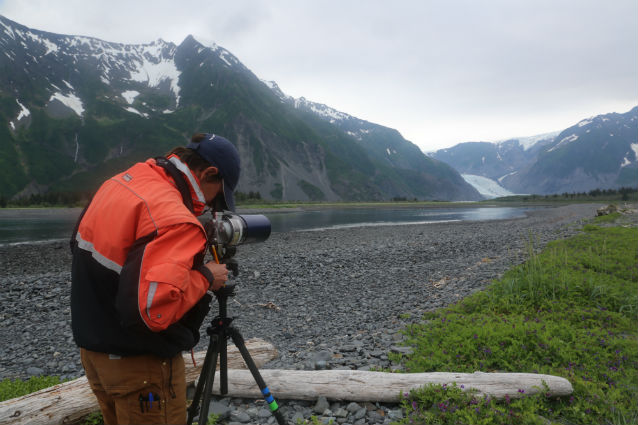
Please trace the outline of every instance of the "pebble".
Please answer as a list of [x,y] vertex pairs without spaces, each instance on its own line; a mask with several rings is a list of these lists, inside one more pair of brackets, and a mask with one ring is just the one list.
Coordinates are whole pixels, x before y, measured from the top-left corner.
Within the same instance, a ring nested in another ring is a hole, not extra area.
[[[507,269],[525,261],[530,234],[535,240],[535,249],[541,249],[548,241],[575,235],[583,221],[594,217],[598,205],[570,205],[534,210],[525,218],[489,221],[370,227],[272,234],[266,242],[240,246],[236,256],[240,269],[236,294],[228,302],[229,315],[236,318],[233,323],[246,339],[258,337],[272,342],[281,355],[261,368],[301,369],[305,370],[344,369],[366,370],[393,367],[386,355],[392,351],[409,355],[411,348],[401,346],[401,328],[420,321],[423,313],[448,305],[484,288]],[[74,344],[70,327],[70,256],[68,244],[64,242],[0,246],[0,357],[2,361],[0,379],[25,379],[35,375],[55,375],[71,379],[84,375],[78,349]],[[313,416],[321,423],[358,424],[384,424],[400,419],[403,414],[398,405],[341,401],[332,403],[322,397],[312,401],[278,400],[282,413],[291,424],[310,423]],[[262,424],[275,422],[262,400],[214,399],[215,411],[222,415],[227,424]],[[209,344],[205,330],[218,308],[214,305],[201,330],[202,338],[195,350],[205,350]]]

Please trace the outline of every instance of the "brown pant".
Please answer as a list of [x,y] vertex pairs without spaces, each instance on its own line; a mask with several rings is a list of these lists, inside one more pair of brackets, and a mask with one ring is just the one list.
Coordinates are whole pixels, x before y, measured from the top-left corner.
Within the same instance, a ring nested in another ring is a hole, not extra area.
[[184,360],[180,354],[171,359],[164,359],[150,355],[134,356],[117,358],[108,354],[81,349],[81,358],[89,384],[97,398],[106,425],[145,424],[186,424],[186,389]]

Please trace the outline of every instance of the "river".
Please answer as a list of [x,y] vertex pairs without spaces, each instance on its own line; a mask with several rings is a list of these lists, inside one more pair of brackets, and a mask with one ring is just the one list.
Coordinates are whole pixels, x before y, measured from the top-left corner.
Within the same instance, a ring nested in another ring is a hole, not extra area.
[[[287,212],[280,210],[264,210],[263,214],[267,216],[271,222],[273,232],[305,231],[316,231],[339,228],[409,224],[425,224],[437,222],[470,221],[477,221],[523,217],[527,212],[538,207],[456,207],[452,208],[408,207],[395,208],[384,206],[385,207],[337,208],[321,208],[313,209],[306,207],[302,210],[297,209]],[[51,241],[68,238],[81,211],[79,208],[45,208],[41,209],[0,209],[0,245]]]

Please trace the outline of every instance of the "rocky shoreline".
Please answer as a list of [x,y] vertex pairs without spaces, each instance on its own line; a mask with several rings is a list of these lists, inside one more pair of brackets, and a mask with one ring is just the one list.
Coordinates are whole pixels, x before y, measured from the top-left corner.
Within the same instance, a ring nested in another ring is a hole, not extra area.
[[[235,324],[246,338],[257,337],[273,342],[280,355],[264,367],[291,369],[350,369],[393,368],[386,355],[393,350],[402,350],[400,330],[407,324],[419,321],[422,313],[448,305],[486,286],[510,267],[524,261],[530,239],[538,250],[549,241],[566,237],[578,232],[583,221],[593,218],[599,205],[571,205],[531,211],[525,218],[507,220],[368,227],[334,230],[275,233],[265,243],[241,246],[236,257],[240,266],[236,295],[228,301],[229,315],[236,317]],[[0,378],[22,379],[41,374],[75,378],[83,374],[78,351],[73,341],[70,326],[70,253],[66,242],[0,246],[0,304],[2,308],[0,315]],[[344,402],[331,405],[325,400],[310,403],[282,401],[282,410],[292,422],[313,415],[340,423],[358,424],[388,423],[402,414],[396,406],[362,405]],[[216,401],[216,409],[232,423],[269,423],[273,421],[263,404],[251,400],[223,399]],[[202,327],[202,340],[196,350],[206,350],[208,340],[205,331],[208,321]],[[217,312],[214,304],[209,317]]]

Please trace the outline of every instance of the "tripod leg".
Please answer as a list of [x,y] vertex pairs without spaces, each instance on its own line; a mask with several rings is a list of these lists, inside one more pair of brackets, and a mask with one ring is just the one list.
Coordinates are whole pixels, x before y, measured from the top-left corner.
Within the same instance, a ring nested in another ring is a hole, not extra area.
[[224,332],[219,344],[220,362],[220,391],[221,395],[226,395],[228,392],[228,379],[227,356],[227,340],[226,333]]
[[207,423],[208,409],[215,373],[219,348],[218,336],[211,336],[209,347],[204,361],[194,396],[191,405],[188,409],[188,417],[187,424],[191,425],[196,414],[201,400],[202,403],[198,425]]
[[243,337],[237,329],[233,327],[229,327],[228,332],[236,346],[240,352],[244,361],[248,367],[263,395],[265,400],[269,405],[271,412],[276,419],[279,425],[285,425],[286,423],[284,418],[279,410],[279,406],[270,392],[250,354],[245,345]]
[[198,425],[206,425],[208,421],[208,413],[210,401],[215,375],[215,370],[217,365],[217,361],[219,349],[219,345],[220,341],[217,339],[217,344],[214,351],[213,360],[209,368],[209,373],[206,378],[206,382],[204,390],[203,399],[202,405],[200,409],[200,414],[199,418]]

